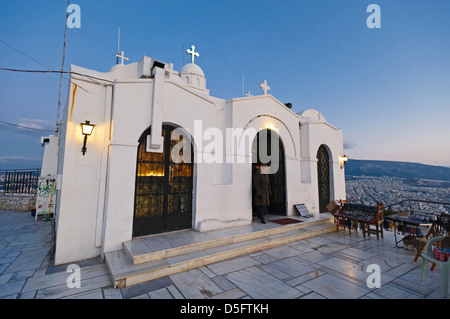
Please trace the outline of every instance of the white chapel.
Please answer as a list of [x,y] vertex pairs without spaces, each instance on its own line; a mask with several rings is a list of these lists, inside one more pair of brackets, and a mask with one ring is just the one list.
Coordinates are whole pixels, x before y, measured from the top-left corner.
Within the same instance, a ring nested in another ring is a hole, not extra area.
[[49,167],[49,158],[55,159],[54,171],[47,173],[57,176],[55,209],[56,241],[55,264],[61,264],[103,255],[108,252],[121,249],[123,243],[136,237],[187,229],[200,232],[261,222],[254,218],[254,193],[252,181],[256,166],[269,164],[270,203],[267,209],[270,214],[289,216],[298,214],[294,205],[303,204],[311,213],[320,214],[332,200],[346,199],[344,165],[340,159],[344,155],[342,131],[327,122],[320,112],[310,109],[297,113],[270,94],[270,80],[261,79],[261,94],[222,99],[211,95],[206,75],[198,64],[198,53],[190,47],[191,60],[178,71],[171,64],[145,56],[138,62],[125,64],[122,52],[121,61],[107,72],[99,72],[72,65],[70,83],[60,132],[57,156],[48,156],[48,152],[55,153],[54,140],[46,146],[43,166]]

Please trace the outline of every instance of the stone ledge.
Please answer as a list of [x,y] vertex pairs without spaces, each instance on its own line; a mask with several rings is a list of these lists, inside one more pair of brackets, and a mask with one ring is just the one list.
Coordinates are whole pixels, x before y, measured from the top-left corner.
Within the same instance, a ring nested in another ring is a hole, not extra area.
[[0,210],[18,211],[25,212],[30,212],[32,208],[36,205],[36,194],[0,194]]

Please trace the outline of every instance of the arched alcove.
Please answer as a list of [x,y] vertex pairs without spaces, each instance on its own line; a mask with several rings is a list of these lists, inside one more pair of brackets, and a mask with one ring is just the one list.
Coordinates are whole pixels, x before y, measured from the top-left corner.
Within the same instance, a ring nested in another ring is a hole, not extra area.
[[319,213],[327,212],[326,206],[330,203],[331,199],[331,180],[330,176],[331,172],[330,167],[330,161],[331,155],[329,152],[328,147],[322,144],[319,148],[317,152],[317,173],[318,185],[319,207]]

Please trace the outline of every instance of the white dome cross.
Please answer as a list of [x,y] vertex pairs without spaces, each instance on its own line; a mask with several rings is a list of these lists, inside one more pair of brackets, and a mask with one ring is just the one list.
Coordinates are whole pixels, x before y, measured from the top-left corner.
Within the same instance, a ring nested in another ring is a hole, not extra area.
[[186,53],[191,55],[191,63],[194,64],[194,61],[195,57],[199,57],[199,53],[197,52],[195,52],[195,47],[196,46],[192,45],[190,50],[189,48],[186,52]]

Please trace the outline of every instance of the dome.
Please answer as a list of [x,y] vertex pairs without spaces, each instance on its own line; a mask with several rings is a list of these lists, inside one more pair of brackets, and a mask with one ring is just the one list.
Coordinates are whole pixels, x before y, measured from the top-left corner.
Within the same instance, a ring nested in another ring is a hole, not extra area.
[[322,114],[318,111],[314,109],[308,109],[302,112],[298,112],[297,115],[298,115],[306,121],[308,122],[313,121],[321,121],[326,122],[326,120]]
[[186,73],[187,74],[193,74],[198,76],[205,77],[204,73],[201,68],[197,65],[193,63],[190,63],[185,65],[179,70],[180,74]]
[[112,66],[110,70],[108,71],[111,72],[121,68],[125,66],[124,64],[117,64],[113,66]]
[[179,71],[179,75],[182,81],[190,88],[209,94],[209,90],[206,89],[206,79],[204,73],[201,68],[197,65],[193,63],[190,63],[183,66]]

